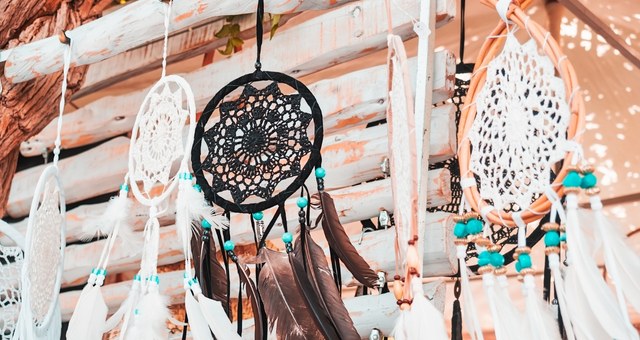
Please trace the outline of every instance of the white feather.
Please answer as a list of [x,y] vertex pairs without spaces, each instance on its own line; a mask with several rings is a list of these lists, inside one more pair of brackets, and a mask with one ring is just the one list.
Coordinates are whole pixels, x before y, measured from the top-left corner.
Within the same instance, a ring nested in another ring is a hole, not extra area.
[[602,211],[602,204],[598,196],[592,196],[590,199],[593,212],[593,217],[588,219],[596,222],[592,225],[596,230],[602,243],[604,255],[605,264],[613,280],[621,307],[623,313],[627,314],[627,310],[625,301],[625,297],[630,305],[638,312],[640,312],[640,256],[632,250],[627,241],[625,236],[621,233],[622,228],[614,223],[605,216]]
[[522,317],[513,304],[508,294],[507,280],[504,275],[499,276],[500,287],[495,287],[495,281],[496,277],[491,273],[483,274],[483,286],[492,314],[496,339],[501,340],[515,339],[521,336],[523,323]]
[[575,309],[576,306],[569,305],[567,302],[565,285],[560,268],[559,254],[555,253],[552,253],[548,255],[549,266],[553,277],[555,289],[555,295],[558,302],[561,315],[566,334],[568,340],[575,340],[576,338],[574,331],[574,324],[579,321],[574,319],[574,315],[581,312]]
[[468,271],[466,264],[466,246],[462,245],[457,245],[457,255],[459,262],[461,285],[461,289],[463,294],[462,313],[465,328],[473,340],[483,340],[483,335],[478,316],[469,280]]
[[168,331],[166,323],[170,316],[168,308],[168,298],[160,294],[156,284],[150,283],[148,292],[141,299],[137,307],[137,313],[135,313],[132,327],[129,330],[126,335],[126,340],[151,340],[168,339]]
[[66,338],[70,340],[98,340],[102,339],[103,331],[105,327],[108,309],[103,297],[100,286],[88,283],[83,289],[77,303],[73,314],[70,320],[66,334]]
[[[101,237],[110,234],[116,224],[125,224],[129,216],[129,210],[132,202],[127,197],[128,190],[120,190],[119,195],[111,198],[103,214],[95,218],[84,223],[82,227],[82,232],[80,239],[84,241],[89,241],[97,237]],[[120,228],[121,230],[127,228]]]
[[193,340],[208,340],[213,339],[209,327],[197,301],[194,297],[190,290],[187,289],[185,292],[185,308],[189,323]]
[[604,331],[608,336],[603,337],[599,336],[595,339],[609,338],[620,339],[638,339],[638,333],[625,322],[625,316],[621,312],[611,291],[604,281],[601,273],[591,256],[593,250],[588,248],[588,242],[585,238],[581,227],[592,223],[588,216],[578,214],[578,203],[576,194],[568,194],[566,198],[567,210],[566,232],[569,249],[567,254],[569,263],[566,276],[566,289],[567,303],[573,305],[583,305],[582,314],[575,316],[582,319],[575,324],[580,330],[578,336],[592,334],[600,334]]
[[413,299],[410,309],[406,310],[402,310],[394,328],[392,334],[396,340],[408,340],[425,338],[425,334],[429,334],[429,339],[438,340],[448,340],[448,337],[442,313],[435,308],[425,296],[424,293],[421,280],[414,278],[411,282],[411,286]]
[[210,299],[199,293],[198,300],[202,313],[209,327],[213,332],[217,339],[240,340],[241,338],[237,333],[222,306],[221,302]]
[[107,320],[105,327],[104,332],[107,332],[114,328],[119,324],[121,319],[123,321],[122,326],[120,330],[120,334],[119,339],[123,340],[126,333],[129,328],[129,324],[132,319],[133,310],[140,298],[141,289],[141,285],[139,279],[134,279],[132,286],[125,301],[121,305],[117,311]]
[[541,298],[539,297],[535,288],[535,278],[530,274],[524,275],[523,290],[525,297],[525,318],[531,339],[536,340],[560,340],[561,338],[559,331],[559,327],[557,322],[553,315],[549,305],[545,304]]

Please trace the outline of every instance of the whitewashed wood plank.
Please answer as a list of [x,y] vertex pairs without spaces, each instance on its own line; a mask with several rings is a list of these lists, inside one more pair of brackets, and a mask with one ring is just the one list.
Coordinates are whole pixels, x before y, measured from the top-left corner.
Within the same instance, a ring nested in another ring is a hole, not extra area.
[[[271,53],[263,54],[263,64],[265,68],[302,75],[378,50],[386,46],[386,32],[373,21],[367,21],[361,16],[369,14],[384,20],[380,11],[384,11],[381,5],[373,6],[378,0],[361,5],[367,11],[354,19],[345,8],[358,7],[359,2],[332,11],[276,35],[269,43]],[[341,129],[383,117],[386,95],[383,87],[370,85],[386,82],[386,66],[382,65],[333,79],[334,84],[323,81],[311,86],[326,117],[326,130]],[[144,89],[124,95],[104,97],[63,117],[62,148],[72,148],[93,143],[129,132],[133,126],[138,108],[148,90]],[[215,92],[238,75],[252,71],[255,48],[250,47],[231,57],[184,75],[193,88],[198,110],[202,109]],[[441,51],[436,53],[434,83],[434,104],[451,97],[455,72],[455,59],[450,52]],[[56,124],[54,120],[44,130],[21,145],[21,153],[26,156],[40,156],[45,148],[52,149],[56,134]],[[331,28],[336,32],[350,32],[359,28],[368,34],[357,37],[346,35],[331,36]],[[407,38],[414,35],[405,16],[402,21],[398,23]],[[325,41],[325,45],[291,49],[291,44],[309,44],[314,40]],[[332,113],[338,116],[334,119],[330,118]],[[416,60],[411,65],[415,69]]]
[[[72,65],[83,65],[95,63],[162,37],[164,30],[164,20],[167,4],[154,0],[140,0],[109,14],[69,31],[67,35],[74,40],[74,55],[72,59]],[[15,83],[28,80],[60,70],[62,63],[63,49],[57,37],[55,36],[13,48],[5,63],[5,77]],[[177,31],[211,18],[250,13],[255,13],[257,2],[252,0],[201,0],[199,1],[178,1],[173,4],[170,25],[171,31]],[[325,9],[343,4],[352,0],[326,0],[302,1],[274,0],[265,2],[265,12],[278,14],[298,12],[311,9]]]
[[[64,187],[67,204],[115,191],[123,181],[127,168],[127,157],[129,146],[129,139],[125,137],[117,137],[83,153],[61,160],[58,164],[60,171],[61,182]],[[16,218],[27,215],[29,211],[34,191],[34,186],[46,165],[41,165],[17,172],[13,180],[6,210],[9,215]]]
[[[325,166],[329,175],[326,181],[326,188],[339,188],[378,178],[382,175],[379,165],[387,155],[385,125],[366,129],[360,128],[331,135],[327,135],[322,152]],[[60,161],[68,203],[72,203],[117,190],[127,170],[128,138],[119,137],[93,149]],[[432,127],[439,132],[433,136],[435,147],[431,156],[435,162],[452,157],[455,153],[455,120],[453,114],[453,105],[449,104],[434,110],[435,117]],[[14,179],[7,207],[8,214],[13,217],[19,217],[27,215],[32,195],[32,185],[37,179],[44,166],[38,166],[18,173]]]
[[[380,208],[393,212],[393,206],[390,191],[390,179],[385,179],[329,192],[334,199],[338,214],[344,224],[371,218],[377,215]],[[85,279],[97,261],[106,239],[86,244],[71,245],[66,248],[65,265],[63,276],[63,286],[79,284]],[[136,269],[139,264],[141,253],[139,247],[125,247],[117,243],[111,255],[109,272],[116,273]],[[159,265],[174,263],[182,259],[181,250],[175,226],[161,227],[160,254]],[[449,178],[448,169],[432,170],[433,174],[430,178],[434,185],[428,193],[431,206],[436,206],[450,201]],[[248,215],[232,214],[231,221],[231,237],[237,245],[253,244],[254,240]],[[441,239],[440,233],[434,231],[434,242],[441,245],[443,253],[440,257],[432,254],[427,256],[432,257],[439,268],[433,271],[447,272],[443,265],[442,256],[448,257],[448,241],[436,241]],[[286,204],[288,226],[297,226],[297,207],[294,198],[290,198]],[[282,226],[278,222],[269,235],[269,239],[279,239],[283,232]],[[438,215],[429,216],[434,219],[434,227],[443,228],[442,218]],[[385,270],[393,268],[394,259],[388,257],[385,265],[390,267],[379,266]],[[274,214],[273,210],[268,210],[264,212],[266,220]],[[312,219],[316,219],[320,211],[312,209],[311,214]],[[373,238],[368,238],[367,242],[374,242]],[[428,251],[438,252],[435,248]]]

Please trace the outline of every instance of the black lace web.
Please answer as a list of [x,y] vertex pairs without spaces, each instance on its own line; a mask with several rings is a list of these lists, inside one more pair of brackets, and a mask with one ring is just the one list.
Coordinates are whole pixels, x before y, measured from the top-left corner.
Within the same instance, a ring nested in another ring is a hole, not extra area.
[[285,179],[300,175],[302,159],[311,152],[312,144],[307,135],[307,129],[312,119],[312,114],[300,110],[301,98],[299,94],[283,95],[276,82],[272,82],[260,91],[250,84],[245,85],[240,99],[224,102],[219,105],[220,113],[220,121],[204,133],[203,137],[209,149],[209,153],[202,164],[202,169],[213,176],[211,186],[213,191],[218,192],[229,190],[235,203],[242,203],[249,197],[254,195],[266,200],[271,197],[277,185]]

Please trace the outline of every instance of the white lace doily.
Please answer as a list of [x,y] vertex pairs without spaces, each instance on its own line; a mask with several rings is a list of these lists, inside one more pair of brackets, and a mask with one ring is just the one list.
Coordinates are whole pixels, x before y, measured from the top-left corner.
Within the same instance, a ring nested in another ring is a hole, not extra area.
[[18,247],[6,247],[0,245],[0,340],[11,340],[16,324],[20,307],[21,296],[20,287],[20,274],[24,259],[22,250]]
[[521,210],[529,207],[536,195],[543,193],[550,183],[551,165],[564,158],[565,152],[564,147],[571,112],[568,105],[563,80],[555,76],[555,67],[548,57],[540,54],[534,39],[521,44],[511,32],[507,37],[504,48],[500,54],[488,64],[486,82],[476,98],[477,114],[468,135],[472,148],[470,168],[480,179],[480,194],[483,199],[493,201],[493,205],[499,209],[513,208],[511,204],[516,204]]
[[30,283],[30,303],[36,323],[38,326],[45,321],[58,293],[59,287],[56,287],[58,273],[57,269],[61,263],[61,249],[65,248],[61,241],[61,225],[63,218],[60,207],[58,188],[54,178],[50,178],[45,185],[40,203],[35,215],[29,215],[33,222],[30,226],[33,230],[28,241],[29,253],[27,259],[27,273]]
[[[193,131],[195,127],[195,103],[193,94],[187,82],[179,76],[171,75],[163,78],[155,84],[146,97],[137,116],[132,135],[129,156],[129,172],[132,183],[132,192],[141,203],[148,205],[161,201],[173,190],[178,166],[172,168],[175,162],[188,160],[193,138]],[[162,190],[160,195],[153,195],[151,190],[160,185]],[[186,122],[190,121],[190,128],[185,130]]]

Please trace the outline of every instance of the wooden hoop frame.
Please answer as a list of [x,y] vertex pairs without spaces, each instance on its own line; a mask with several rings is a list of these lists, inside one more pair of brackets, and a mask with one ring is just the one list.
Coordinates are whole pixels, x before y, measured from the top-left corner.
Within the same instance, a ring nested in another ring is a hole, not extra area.
[[[574,68],[563,53],[559,45],[547,30],[529,18],[517,4],[511,3],[506,17],[514,24],[528,32],[554,64],[556,70],[564,82],[568,102],[571,112],[567,138],[579,143],[581,139],[579,132],[584,129],[584,123],[585,109],[582,95],[579,91],[577,79]],[[471,128],[477,113],[475,103],[478,94],[486,82],[486,72],[488,64],[500,53],[507,29],[507,24],[502,20],[492,32],[481,48],[475,66],[474,71],[461,115],[459,126],[459,149],[458,156],[461,179],[475,179],[474,175],[469,166],[471,151],[470,141],[466,136]],[[552,204],[545,195],[541,195],[528,209],[521,211],[521,218],[526,224],[538,220],[548,212]],[[481,212],[483,207],[492,206],[482,199],[476,185],[468,188],[463,188],[464,195],[474,211]],[[486,216],[491,223],[513,227],[517,227],[512,213],[493,209]],[[552,185],[553,190],[557,192],[559,196],[563,195],[562,181],[571,166],[572,152],[568,152],[564,159],[563,165]],[[484,4],[494,9],[498,0],[480,0]]]

